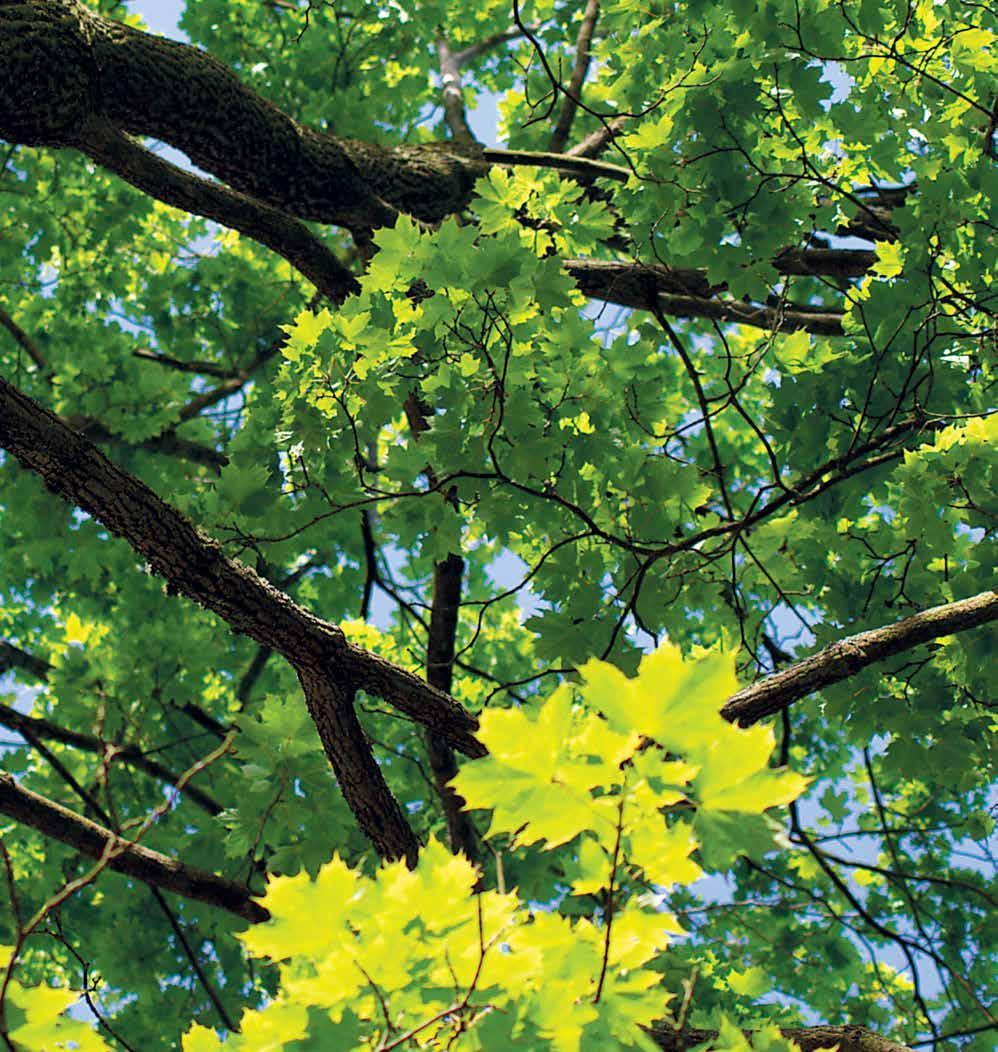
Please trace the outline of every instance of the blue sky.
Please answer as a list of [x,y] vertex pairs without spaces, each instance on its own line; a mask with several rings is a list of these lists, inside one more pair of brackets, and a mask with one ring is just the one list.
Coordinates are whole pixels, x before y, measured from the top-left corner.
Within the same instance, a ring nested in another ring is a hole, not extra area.
[[185,0],[126,0],[129,10],[141,15],[150,30],[159,34],[176,38],[183,35],[178,32],[177,23],[185,5]]

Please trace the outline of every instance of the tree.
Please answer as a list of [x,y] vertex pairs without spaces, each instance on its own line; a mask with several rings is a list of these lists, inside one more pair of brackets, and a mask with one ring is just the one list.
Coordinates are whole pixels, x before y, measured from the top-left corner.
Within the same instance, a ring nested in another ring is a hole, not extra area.
[[[996,595],[995,239],[997,14],[986,5],[928,0],[613,0],[529,5],[203,0],[182,15],[189,45],[150,34],[117,0],[0,0],[0,268],[0,545],[0,671],[14,676],[0,719],[11,734],[0,779],[6,894],[0,1028],[8,1049],[124,1049],[661,1048],[991,1048],[994,1037],[993,716],[987,677]],[[476,138],[475,103],[498,106],[503,149]]]

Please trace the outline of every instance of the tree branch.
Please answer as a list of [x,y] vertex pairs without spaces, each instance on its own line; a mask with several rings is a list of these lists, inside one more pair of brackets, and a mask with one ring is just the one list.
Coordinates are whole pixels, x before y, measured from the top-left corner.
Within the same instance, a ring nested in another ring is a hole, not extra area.
[[746,325],[772,331],[805,331],[817,335],[842,336],[842,312],[809,307],[798,304],[774,307],[739,301],[659,294],[656,307],[662,314],[690,318],[707,318],[722,322]]
[[446,694],[426,684],[412,674],[348,643],[341,630],[310,613],[251,569],[226,556],[219,545],[137,479],[118,468],[83,437],[73,432],[59,419],[0,378],[0,444],[51,488],[95,517],[147,559],[152,570],[166,579],[171,587],[222,617],[233,629],[282,654],[294,668],[305,691],[308,708],[347,801],[361,827],[384,858],[404,857],[413,864],[419,848],[365,741],[352,706],[354,690],[361,689],[381,697],[433,729],[473,756],[485,751],[472,735],[477,722]]
[[471,144],[475,143],[475,137],[468,123],[464,104],[460,68],[459,64],[442,29],[437,32],[435,40],[442,84],[442,101],[446,122],[455,141]]
[[[549,165],[587,177],[626,178],[628,170],[591,160],[589,148],[556,155],[482,150],[459,133],[451,142],[391,148],[339,139],[302,126],[241,83],[231,71],[200,49],[134,30],[90,11],[76,0],[25,0],[15,5],[0,5],[0,58],[11,86],[0,101],[0,135],[11,142],[76,147],[159,199],[240,229],[284,256],[336,300],[354,287],[348,271],[295,218],[342,224],[355,232],[392,224],[400,211],[434,223],[466,206],[475,180],[491,163]],[[689,286],[658,289],[662,313],[837,335],[841,331],[838,312],[715,301]],[[784,273],[856,275],[867,268],[869,253],[821,258],[811,249],[805,270],[799,252],[775,263]],[[200,167],[230,185],[228,189],[172,167],[128,138],[149,134],[182,150]],[[863,201],[863,214],[849,230],[862,233],[873,223],[884,237],[886,215],[904,200],[911,187],[902,193],[880,192]],[[648,299],[618,298],[602,283],[613,263],[579,275],[580,286],[590,295],[626,306],[646,307]],[[50,58],[54,46],[60,50],[60,76],[53,81]],[[458,71],[461,57],[445,51],[447,70]],[[447,87],[445,107],[457,100]]]
[[560,153],[505,149],[488,147],[482,151],[482,157],[487,163],[503,166],[529,166],[549,168],[588,178],[605,178],[624,183],[633,175],[628,169],[618,165],[581,156]]
[[615,137],[623,128],[626,122],[624,118],[616,118],[606,122],[567,151],[567,156],[595,158],[599,157],[609,146]]
[[420,845],[387,784],[356,715],[353,696],[332,681],[327,672],[305,667],[297,670],[309,712],[317,729],[345,800],[362,830],[374,846],[381,858],[386,860],[405,859],[411,869],[416,864]]
[[87,136],[106,125],[130,136],[150,136],[182,150],[196,166],[248,197],[301,219],[336,224],[357,232],[392,224],[400,211],[434,223],[463,208],[482,167],[476,152],[453,142],[391,148],[338,138],[300,124],[242,83],[226,66],[201,49],[134,29],[90,10],[77,0],[25,0],[0,5],[0,66],[4,71],[4,90],[0,98],[0,137],[12,143],[88,149]]
[[[454,57],[458,67],[462,68],[489,50],[502,44],[522,37],[523,33],[518,27],[514,26],[506,30],[488,36],[456,53]],[[540,23],[534,23],[527,27],[533,31],[540,28]]]
[[225,555],[220,544],[207,536],[139,480],[116,466],[85,438],[71,430],[59,419],[0,377],[0,444],[53,490],[92,515],[146,558],[152,571],[166,579],[170,587],[223,618],[231,628],[282,654],[296,670],[327,676],[351,690],[361,689],[382,698],[413,719],[435,730],[468,755],[482,755],[482,747],[473,736],[477,723],[457,702],[408,671],[347,642],[340,629],[314,615],[248,567]]
[[[455,644],[461,598],[464,561],[458,554],[450,553],[447,558],[436,563],[434,569],[433,592],[427,648],[426,675],[429,683],[449,694],[452,687]],[[450,846],[453,853],[463,852],[471,862],[477,858],[477,836],[470,815],[464,808],[465,802],[450,785],[458,770],[453,750],[439,735],[428,730],[426,737],[429,762],[446,821]]]
[[[864,1027],[845,1024],[782,1029],[783,1035],[791,1040],[804,1052],[816,1052],[820,1049],[829,1049],[837,1046],[839,1052],[912,1052],[909,1048],[874,1033]],[[649,1028],[649,1034],[663,1052],[684,1052],[716,1039],[717,1031],[686,1029],[680,1034],[662,1023]]]
[[839,640],[811,656],[734,694],[722,709],[722,714],[730,721],[748,725],[776,712],[820,689],[856,674],[870,665],[938,638],[983,625],[998,618],[998,592],[987,591],[969,598],[928,609],[896,623]]
[[[705,271],[654,266],[625,262],[572,259],[565,261],[565,268],[585,295],[617,305],[682,317],[706,317],[721,321],[789,331],[801,329],[821,335],[842,335],[840,311],[794,304],[770,306],[716,298],[717,293],[724,291],[725,285],[710,285]],[[874,253],[852,252],[815,250],[785,250],[772,261],[777,270],[787,274],[822,274],[827,270],[838,278],[863,273],[874,261]]]
[[66,427],[102,444],[118,444],[168,456],[172,456],[208,467],[217,472],[229,463],[229,459],[225,454],[210,446],[189,440],[177,435],[173,430],[133,443],[112,432],[99,420],[89,417],[75,416],[64,419]]
[[50,668],[48,662],[6,641],[0,640],[0,675],[12,669],[20,669],[39,679],[46,679]]
[[[105,742],[95,736],[66,728],[45,718],[28,716],[0,703],[0,724],[27,738],[54,741],[103,757],[108,762],[121,761],[171,786],[177,783],[180,777],[164,765],[150,758],[136,745],[121,745]],[[215,817],[224,809],[211,795],[188,783],[182,792],[205,811]]]
[[598,0],[587,0],[577,38],[575,63],[558,121],[549,140],[548,149],[551,153],[559,153],[565,149],[579,103],[579,98],[590,64],[590,47],[599,9]]
[[269,919],[269,914],[252,896],[245,886],[188,865],[138,844],[129,843],[109,830],[42,796],[20,786],[12,775],[0,771],[0,812],[46,835],[70,846],[82,854],[95,859],[105,857],[110,843],[119,851],[108,864],[111,869],[145,883],[225,910],[256,924]]
[[109,125],[95,122],[87,130],[80,149],[95,161],[150,196],[187,212],[205,217],[244,234],[282,256],[334,303],[340,303],[359,287],[353,275],[337,258],[303,223],[276,209],[229,188],[184,171],[152,153]]
[[14,320],[6,311],[0,308],[0,326],[7,330],[15,341],[28,356],[35,365],[38,370],[44,374],[48,371],[47,363],[36,343]]
[[233,370],[214,362],[201,360],[188,362],[143,348],[138,348],[132,351],[132,356],[141,360],[153,363],[172,370],[190,373],[196,373],[214,376],[223,380],[232,378],[235,374]]

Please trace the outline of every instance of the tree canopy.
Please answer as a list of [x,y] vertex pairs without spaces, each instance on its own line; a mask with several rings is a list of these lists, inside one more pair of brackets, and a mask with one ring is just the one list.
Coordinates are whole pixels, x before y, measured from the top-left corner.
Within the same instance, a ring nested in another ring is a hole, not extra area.
[[963,0],[294,0],[201,0],[186,7],[177,41],[154,35],[117,0],[0,0],[0,722],[7,731],[0,775],[0,1038],[13,1050],[642,1050],[991,1049],[998,1028],[993,704],[987,664],[995,642],[998,288],[998,11]]

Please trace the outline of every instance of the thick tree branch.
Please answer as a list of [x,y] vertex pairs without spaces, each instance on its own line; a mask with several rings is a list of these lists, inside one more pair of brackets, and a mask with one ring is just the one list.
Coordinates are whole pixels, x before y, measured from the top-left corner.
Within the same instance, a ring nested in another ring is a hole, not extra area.
[[452,699],[413,674],[347,642],[339,628],[315,616],[248,567],[225,555],[220,544],[207,536],[139,480],[114,465],[92,443],[65,425],[61,420],[0,378],[0,444],[58,494],[90,513],[147,559],[151,570],[166,579],[171,588],[222,617],[235,630],[282,654],[297,671],[327,675],[346,689],[362,689],[389,702],[416,721],[431,727],[468,755],[482,755],[482,747],[472,735],[477,722]]
[[416,863],[420,845],[387,784],[356,715],[352,693],[346,692],[330,678],[326,671],[304,666],[298,673],[309,711],[346,801],[363,832],[373,844],[380,857],[386,860],[405,859],[412,868]]
[[[828,1025],[798,1028],[783,1028],[782,1033],[796,1044],[804,1052],[815,1052],[820,1049],[829,1049],[837,1046],[839,1052],[912,1052],[909,1048],[874,1033],[864,1027],[848,1025]],[[680,1034],[665,1025],[655,1025],[649,1029],[650,1036],[664,1052],[686,1052],[716,1038],[717,1031],[686,1029]]]
[[270,915],[251,895],[245,886],[188,865],[138,844],[130,843],[109,830],[42,796],[22,787],[12,775],[0,771],[0,812],[46,835],[70,846],[87,857],[100,859],[112,844],[118,852],[110,861],[109,868],[147,884],[226,910],[250,922],[257,923],[267,920]]
[[0,640],[0,675],[12,669],[20,669],[39,679],[46,679],[50,668],[48,662],[8,642]]
[[301,125],[240,82],[226,66],[201,49],[136,30],[95,13],[77,0],[7,0],[0,4],[0,136],[12,143],[88,149],[88,136],[107,126],[131,136],[151,136],[184,151],[194,164],[241,193],[297,218],[337,224],[355,231],[391,225],[400,211],[433,223],[462,208],[482,167],[475,153],[454,143],[389,148],[334,137]]
[[[340,224],[359,232],[393,223],[399,211],[433,222],[460,211],[467,204],[474,181],[490,164],[545,164],[588,177],[627,178],[627,169],[587,159],[588,151],[533,155],[515,151],[482,151],[472,142],[460,102],[458,57],[444,43],[440,53],[446,111],[456,138],[447,143],[388,148],[334,138],[302,126],[242,84],[231,71],[199,49],[134,30],[94,13],[75,0],[25,0],[0,5],[0,134],[12,142],[76,147],[159,199],[233,227],[277,251],[336,301],[353,288],[353,278],[329,250],[293,217]],[[704,277],[678,285],[670,278],[649,294],[649,274],[660,279],[665,268],[643,268],[643,277],[608,281],[628,265],[570,262],[569,268],[586,294],[625,306],[646,307],[653,294],[662,313],[838,335],[841,317],[836,311],[750,304],[713,298],[720,289],[704,290]],[[774,262],[781,272],[856,276],[869,266],[870,253],[836,254],[793,250]],[[128,135],[150,135],[185,151],[197,165],[229,184],[230,189],[179,170],[133,142]],[[873,223],[884,234],[884,216],[905,197],[887,192],[863,201],[862,233]]]
[[173,588],[222,617],[233,629],[282,654],[295,669],[305,691],[309,710],[347,801],[364,831],[384,857],[414,860],[419,848],[365,741],[352,706],[354,691],[358,688],[384,698],[469,753],[480,756],[484,750],[473,736],[476,723],[453,699],[404,670],[347,643],[340,629],[314,616],[252,570],[225,555],[220,547],[138,480],[115,466],[86,439],[70,430],[63,422],[0,379],[0,444],[44,480],[50,488],[93,515],[110,530],[128,541]]
[[[800,329],[822,335],[842,335],[840,311],[797,305],[764,306],[736,300],[715,298],[726,286],[710,284],[705,271],[571,258],[564,266],[584,294],[617,305],[683,317],[704,317],[769,329],[793,330]],[[862,274],[874,261],[874,253],[819,250],[787,250],[773,260],[774,268],[785,274],[811,275],[827,273],[831,276],[846,277]]]
[[476,141],[467,119],[465,110],[459,64],[442,29],[439,29],[435,39],[442,86],[442,101],[445,119],[454,140],[470,145]]
[[660,294],[657,299],[657,309],[663,314],[685,318],[707,318],[722,322],[746,325],[772,331],[805,331],[816,335],[843,336],[842,323],[843,312],[813,308],[798,304],[771,306],[739,301]]
[[[643,309],[652,309],[651,305],[657,296],[670,295],[709,298],[727,289],[725,284],[711,284],[705,270],[652,265],[629,261],[610,261],[572,258],[565,261],[565,268],[586,295],[627,306]],[[825,276],[840,279],[863,277],[876,262],[876,253],[866,250],[785,249],[770,262],[778,274],[798,276]]]
[[773,259],[772,264],[780,274],[806,276],[826,276],[840,279],[861,278],[878,262],[875,251],[862,249],[833,249],[810,247],[805,249],[787,249],[780,253]]
[[278,210],[220,184],[214,183],[178,168],[142,147],[110,125],[93,122],[79,148],[95,161],[152,197],[185,211],[210,219],[246,235],[282,256],[333,302],[340,303],[359,287],[353,275],[337,258],[303,223]]
[[998,618],[998,592],[987,591],[969,598],[928,609],[896,623],[839,640],[811,656],[738,692],[729,699],[721,712],[728,720],[748,725],[776,712],[820,689],[854,675],[870,665],[938,638],[983,625]]
[[[459,555],[452,553],[434,566],[433,592],[427,648],[427,681],[447,694],[451,692],[456,638],[461,597],[464,562]],[[454,853],[463,852],[469,860],[475,861],[477,854],[477,837],[470,815],[464,808],[465,803],[450,784],[457,773],[457,766],[453,750],[438,734],[428,731],[426,737],[429,762],[446,821],[449,845]]]

